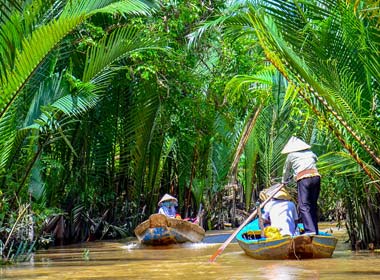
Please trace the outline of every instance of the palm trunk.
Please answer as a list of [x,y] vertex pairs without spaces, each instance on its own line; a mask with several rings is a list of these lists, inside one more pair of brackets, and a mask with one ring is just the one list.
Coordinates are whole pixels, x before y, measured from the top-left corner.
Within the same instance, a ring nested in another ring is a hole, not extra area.
[[230,180],[229,185],[232,185],[232,193],[233,195],[231,215],[231,221],[232,225],[235,225],[236,217],[236,187],[238,187],[237,180],[238,164],[247,142],[256,123],[258,117],[264,105],[260,105],[257,109],[255,113],[251,115],[245,127],[240,140],[231,166],[229,172],[230,176]]

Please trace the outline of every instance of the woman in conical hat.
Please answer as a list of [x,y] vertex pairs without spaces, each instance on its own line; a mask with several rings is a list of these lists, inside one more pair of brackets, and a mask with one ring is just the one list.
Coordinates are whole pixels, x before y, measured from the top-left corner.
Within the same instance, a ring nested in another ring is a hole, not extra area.
[[168,217],[175,218],[176,216],[176,211],[175,206],[179,205],[178,204],[178,200],[174,197],[168,194],[165,194],[158,203],[158,206],[160,206],[158,213],[166,215]]
[[312,147],[297,137],[292,136],[287,143],[281,152],[283,154],[287,154],[287,156],[283,172],[282,183],[287,184],[294,178],[297,184],[298,192],[298,201],[300,214],[305,228],[305,233],[314,234],[318,234],[317,203],[320,191],[320,174],[319,174],[316,166],[317,160],[317,156],[309,149]]

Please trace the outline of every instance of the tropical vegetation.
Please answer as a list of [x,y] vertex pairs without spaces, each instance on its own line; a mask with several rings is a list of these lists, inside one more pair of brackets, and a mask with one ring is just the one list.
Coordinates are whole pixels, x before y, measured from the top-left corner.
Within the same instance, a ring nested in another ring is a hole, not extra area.
[[285,157],[279,153],[290,136],[295,135],[310,143],[319,157],[319,169],[322,175],[322,192],[319,200],[321,220],[332,220],[346,224],[352,247],[380,246],[380,172],[379,33],[379,0],[253,0],[249,1],[99,0],[2,0],[0,5],[0,250],[3,261],[25,260],[35,248],[55,244],[131,236],[136,225],[157,210],[157,202],[164,193],[175,195],[179,201],[178,210],[183,218],[203,213],[202,224],[205,229],[221,229],[227,225],[238,226],[254,207],[260,190],[280,180]]

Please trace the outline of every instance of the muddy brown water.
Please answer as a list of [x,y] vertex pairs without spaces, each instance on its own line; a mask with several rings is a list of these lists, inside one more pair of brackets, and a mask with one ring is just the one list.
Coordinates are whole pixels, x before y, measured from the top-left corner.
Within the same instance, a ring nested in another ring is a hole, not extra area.
[[[326,229],[333,229],[333,234],[339,238],[337,247],[332,257],[327,259],[272,261],[256,260],[246,255],[241,249],[237,243],[231,243],[213,263],[209,263],[209,258],[220,247],[222,243],[204,243],[175,245],[164,247],[152,247],[142,246],[135,241],[92,242],[78,245],[59,247],[38,251],[29,262],[10,266],[0,267],[0,279],[148,279],[271,279],[289,280],[294,279],[342,279],[346,280],[355,279],[380,279],[380,251],[369,251],[353,252],[349,250],[349,244],[344,242],[347,238],[344,230],[338,229],[332,224],[323,224]],[[214,235],[221,232],[207,233],[208,241]]]

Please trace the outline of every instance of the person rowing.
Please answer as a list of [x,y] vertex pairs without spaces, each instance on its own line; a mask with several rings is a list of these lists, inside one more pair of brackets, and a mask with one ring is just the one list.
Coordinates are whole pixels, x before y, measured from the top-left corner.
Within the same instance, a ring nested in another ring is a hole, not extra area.
[[309,149],[312,147],[297,137],[292,136],[284,147],[281,153],[283,154],[287,154],[287,156],[283,171],[282,183],[285,185],[294,179],[296,180],[298,191],[298,203],[300,215],[305,229],[305,234],[318,234],[317,202],[320,192],[321,179],[316,166],[317,156]]

